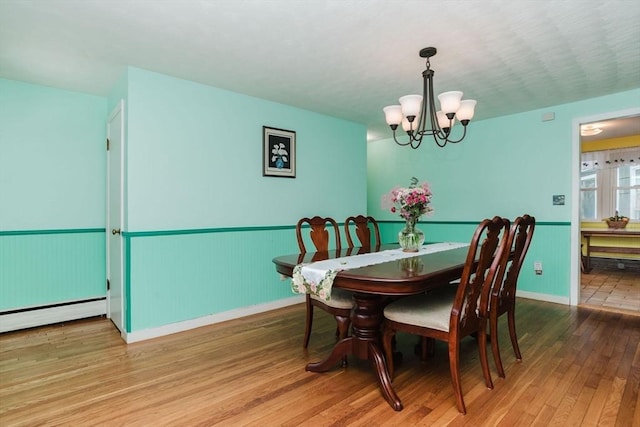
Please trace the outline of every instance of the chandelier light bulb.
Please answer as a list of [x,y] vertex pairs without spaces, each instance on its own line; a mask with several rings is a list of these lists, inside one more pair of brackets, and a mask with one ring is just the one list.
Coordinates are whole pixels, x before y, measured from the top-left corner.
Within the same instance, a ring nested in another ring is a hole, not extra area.
[[412,122],[410,122],[405,116],[402,121],[402,125],[403,129],[405,132],[414,131],[417,129],[419,121],[419,116],[416,116]]
[[399,101],[402,108],[402,113],[404,117],[417,116],[419,115],[421,110],[423,98],[421,95],[405,95],[407,96],[400,97]]
[[382,108],[385,114],[385,118],[388,125],[393,126],[393,125],[397,126],[403,121],[402,109],[400,105],[393,105]]
[[464,92],[458,91],[448,91],[437,96],[440,102],[441,110],[446,114],[455,114],[460,107],[461,100]]
[[460,107],[456,113],[456,117],[459,121],[463,122],[464,120],[469,121],[473,118],[475,110],[475,106],[477,102],[474,100],[464,100],[460,102]]
[[455,121],[455,117],[453,120],[449,120],[449,119],[443,111],[440,110],[436,112],[437,120],[439,127],[443,129],[453,127],[453,121]]

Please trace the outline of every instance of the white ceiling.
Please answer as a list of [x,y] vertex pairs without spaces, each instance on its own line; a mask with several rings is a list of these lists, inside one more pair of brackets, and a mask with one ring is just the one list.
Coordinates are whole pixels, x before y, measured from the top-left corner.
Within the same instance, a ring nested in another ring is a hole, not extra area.
[[390,133],[381,110],[386,105],[395,104],[400,95],[420,92],[425,61],[417,55],[421,48],[434,45],[439,52],[431,61],[437,91],[460,90],[478,102],[474,121],[586,99],[640,87],[640,0],[503,0],[499,1],[369,0],[0,0],[0,77],[105,96],[128,65],[130,65],[366,124],[370,139],[388,138]]

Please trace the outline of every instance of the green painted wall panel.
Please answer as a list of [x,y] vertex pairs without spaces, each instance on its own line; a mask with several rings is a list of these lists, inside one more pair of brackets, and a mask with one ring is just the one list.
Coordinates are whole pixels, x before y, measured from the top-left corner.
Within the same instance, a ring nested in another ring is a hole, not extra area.
[[106,98],[3,79],[0,81],[0,311],[106,296],[104,223],[105,225],[105,178]]
[[131,300],[131,313],[130,332],[196,318],[234,309],[268,302],[293,296],[289,280],[281,281],[271,260],[276,256],[298,252],[293,228],[281,230],[243,231],[201,233],[194,234],[130,237],[130,276],[128,294]]
[[0,235],[0,310],[8,310],[106,296],[105,247],[105,232],[79,232],[8,235]]
[[[518,284],[518,290],[569,298],[570,293],[569,285],[570,281],[569,259],[571,239],[570,225],[551,225],[537,224],[534,232],[534,236],[520,273]],[[543,275],[536,275],[534,271],[534,264],[537,260],[543,263]]]
[[[128,330],[133,331],[160,326],[237,308],[276,300],[292,295],[288,285],[280,282],[271,261],[274,256],[297,251],[293,229],[259,231],[241,228],[292,225],[302,216],[324,215],[342,219],[350,215],[366,212],[366,130],[363,125],[131,67],[127,70],[127,138],[126,195],[129,260],[127,288],[128,304]],[[262,129],[263,125],[296,131],[296,179],[262,177]],[[228,232],[179,234],[181,230],[216,229],[233,228]]]

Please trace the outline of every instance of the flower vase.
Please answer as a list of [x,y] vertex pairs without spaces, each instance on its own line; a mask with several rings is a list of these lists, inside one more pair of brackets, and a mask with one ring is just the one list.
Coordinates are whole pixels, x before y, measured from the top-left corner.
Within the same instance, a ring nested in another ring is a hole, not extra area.
[[407,219],[405,226],[398,234],[398,241],[404,252],[418,252],[425,240],[424,233],[416,227],[417,219]]

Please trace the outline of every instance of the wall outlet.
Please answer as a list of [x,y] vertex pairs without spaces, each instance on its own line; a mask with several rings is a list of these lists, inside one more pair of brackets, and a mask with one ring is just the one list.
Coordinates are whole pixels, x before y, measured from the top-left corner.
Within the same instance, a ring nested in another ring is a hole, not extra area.
[[537,261],[535,262],[534,263],[534,270],[536,275],[542,275],[542,262],[538,261]]

